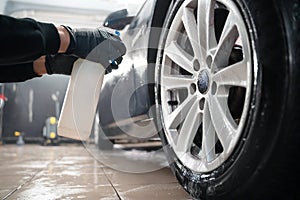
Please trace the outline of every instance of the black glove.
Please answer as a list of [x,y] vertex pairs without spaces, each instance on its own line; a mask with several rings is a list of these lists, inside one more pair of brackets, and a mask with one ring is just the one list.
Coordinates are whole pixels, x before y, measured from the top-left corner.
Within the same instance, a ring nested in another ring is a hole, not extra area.
[[[111,67],[111,65],[117,65],[122,61],[122,57],[126,52],[126,48],[124,44],[118,36],[105,31],[98,28],[96,29],[72,29],[68,27],[64,26],[68,31],[70,35],[70,44],[66,52],[66,54],[75,56],[102,64],[106,68]],[[114,64],[114,60],[116,63]]]
[[[53,55],[46,55],[46,59],[45,63],[47,74],[58,74],[71,75],[74,63],[77,61],[78,57],[68,55],[64,54],[57,54]],[[119,62],[123,61],[121,57],[120,59],[113,62],[106,68],[105,74],[106,74],[110,73],[113,69],[117,69],[118,67]]]
[[112,61],[110,65],[107,67],[106,68],[106,74],[111,73],[113,69],[114,70],[118,69],[120,63],[121,63],[123,59],[124,58],[120,57],[118,58],[114,61]]
[[45,63],[47,74],[58,74],[71,75],[71,74],[73,67],[75,61],[78,60],[78,57],[66,55],[64,54],[56,54],[54,55],[46,55]]

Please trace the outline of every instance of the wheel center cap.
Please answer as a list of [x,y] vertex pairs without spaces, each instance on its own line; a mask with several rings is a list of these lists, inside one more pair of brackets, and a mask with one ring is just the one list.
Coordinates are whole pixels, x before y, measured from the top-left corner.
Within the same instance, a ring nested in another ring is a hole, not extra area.
[[207,70],[202,70],[199,75],[198,78],[198,88],[201,94],[203,94],[207,92],[209,87],[209,74]]

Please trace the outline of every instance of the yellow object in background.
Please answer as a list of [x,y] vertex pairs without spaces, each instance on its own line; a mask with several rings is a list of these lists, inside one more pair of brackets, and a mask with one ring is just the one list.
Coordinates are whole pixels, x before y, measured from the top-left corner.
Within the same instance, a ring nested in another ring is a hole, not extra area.
[[55,117],[50,117],[50,124],[54,125],[55,123],[56,125],[56,121],[57,121]]
[[53,139],[57,138],[56,137],[56,133],[55,132],[51,132],[50,134],[50,138]]
[[18,137],[21,135],[21,132],[15,131],[14,134],[17,138]]

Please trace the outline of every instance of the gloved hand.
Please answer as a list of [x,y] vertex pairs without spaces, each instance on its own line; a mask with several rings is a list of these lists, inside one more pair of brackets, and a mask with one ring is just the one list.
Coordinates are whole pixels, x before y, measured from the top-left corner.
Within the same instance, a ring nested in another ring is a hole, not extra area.
[[[118,36],[98,28],[96,29],[72,29],[69,27],[64,26],[68,31],[70,35],[70,44],[66,52],[66,54],[75,56],[102,64],[106,68],[111,66],[111,64],[116,65],[120,64],[122,60],[122,56],[126,53],[126,48],[124,44]],[[114,64],[114,61],[117,61],[116,64]]]
[[73,65],[76,60],[78,60],[78,57],[66,55],[64,54],[56,54],[54,55],[46,55],[45,62],[45,63],[47,74],[58,74],[71,75],[72,69],[73,69]]
[[[78,57],[68,55],[64,54],[57,54],[53,55],[46,55],[45,63],[47,74],[58,74],[71,75],[74,63],[75,62],[77,61]],[[121,63],[122,59],[123,58],[120,58],[121,60],[117,61],[114,62],[107,67],[105,73],[106,74],[110,73],[113,69],[118,69],[118,65],[120,61]]]

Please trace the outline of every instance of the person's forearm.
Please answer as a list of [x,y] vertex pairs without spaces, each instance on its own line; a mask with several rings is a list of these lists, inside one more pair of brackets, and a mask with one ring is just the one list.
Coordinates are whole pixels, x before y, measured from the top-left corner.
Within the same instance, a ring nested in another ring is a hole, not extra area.
[[43,56],[41,57],[35,61],[33,63],[33,69],[36,74],[40,76],[46,74],[47,74],[46,68],[45,65],[45,56]]
[[60,46],[58,54],[59,53],[65,53],[67,50],[69,46],[70,42],[70,36],[68,32],[64,27],[60,26],[59,26],[57,27],[56,27],[59,34],[60,40]]
[[[70,36],[68,32],[64,27],[60,26],[58,26],[57,28],[56,26],[60,39],[60,46],[58,52],[59,53],[63,53],[67,50],[70,43]],[[34,72],[38,75],[48,74],[45,66],[45,56],[43,56],[38,59],[34,61],[33,66]]]
[[0,15],[0,25],[1,29],[0,34],[0,42],[1,46],[0,51],[0,65],[6,65],[22,63],[27,62],[32,62],[42,56],[48,54],[54,54],[60,51],[65,51],[68,42],[67,40],[67,36],[61,28],[56,28],[53,24],[38,22],[32,19],[18,19],[6,16]]
[[36,74],[33,69],[33,63],[22,63],[24,64],[8,65],[0,65],[0,81],[1,83],[10,82],[21,82],[34,78],[38,77],[40,76]]

